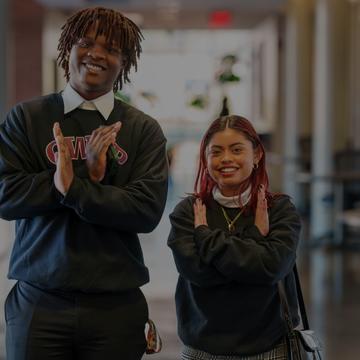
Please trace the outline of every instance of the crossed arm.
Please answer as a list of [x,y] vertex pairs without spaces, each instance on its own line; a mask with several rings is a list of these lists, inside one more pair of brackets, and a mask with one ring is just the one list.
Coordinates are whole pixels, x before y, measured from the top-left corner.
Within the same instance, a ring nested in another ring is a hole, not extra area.
[[253,224],[249,223],[241,231],[231,234],[219,228],[209,227],[207,223],[206,208],[199,200],[188,199],[177,206],[170,218],[172,227],[168,243],[172,249],[179,273],[185,278],[196,285],[205,287],[233,281],[241,283],[272,285],[289,273],[293,267],[295,260],[301,225],[299,216],[288,198],[283,196],[275,201],[270,212],[268,211],[264,192],[261,188],[258,195],[257,211],[253,218]]

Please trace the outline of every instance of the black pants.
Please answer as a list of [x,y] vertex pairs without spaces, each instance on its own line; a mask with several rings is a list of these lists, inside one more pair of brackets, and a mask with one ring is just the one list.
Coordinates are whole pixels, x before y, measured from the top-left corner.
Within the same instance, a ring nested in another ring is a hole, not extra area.
[[140,289],[117,294],[91,294],[45,291],[23,282],[18,282],[13,288],[6,299],[5,306],[7,360],[111,360],[138,360],[142,358],[146,345],[144,333],[144,327],[148,317],[148,310],[146,301]]

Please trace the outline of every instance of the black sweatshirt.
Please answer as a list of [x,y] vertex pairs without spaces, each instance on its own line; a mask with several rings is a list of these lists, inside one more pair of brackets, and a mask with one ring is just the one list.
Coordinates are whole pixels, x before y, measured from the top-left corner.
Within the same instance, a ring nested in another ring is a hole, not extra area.
[[[167,162],[165,152],[166,140],[157,122],[140,111],[116,99],[113,111],[105,123],[99,112],[77,109],[65,115],[61,94],[53,94],[14,106],[0,128],[0,216],[7,220],[16,220],[16,238],[11,256],[8,277],[29,282],[42,288],[89,292],[118,292],[139,287],[149,281],[148,271],[144,264],[142,253],[137,233],[151,232],[159,222],[165,205],[167,189]],[[116,149],[120,160],[108,158],[106,175],[100,183],[91,182],[85,163],[85,145],[92,131],[101,125],[111,124],[121,120],[122,126],[116,138]],[[53,125],[57,120],[60,124],[65,138],[71,149],[75,177],[65,197],[56,190],[53,181],[56,146],[52,132]]]
[[[280,302],[276,283],[281,279],[285,279],[285,284],[294,324],[298,324],[299,320],[297,310],[296,289],[292,271],[295,261],[300,229],[300,217],[287,196],[278,196],[269,210],[270,231],[266,237],[262,236],[254,222],[254,215],[243,215],[236,221],[236,230],[232,235],[227,232],[227,225],[220,206],[214,199],[207,208],[208,227],[203,225],[194,229],[193,197],[188,197],[179,203],[170,217],[172,228],[169,236],[168,243],[172,250],[179,275],[175,298],[177,311],[179,336],[185,345],[216,355],[250,355],[264,352],[272,348],[285,334],[285,324],[280,315]],[[232,220],[240,210],[235,208],[224,208]]]

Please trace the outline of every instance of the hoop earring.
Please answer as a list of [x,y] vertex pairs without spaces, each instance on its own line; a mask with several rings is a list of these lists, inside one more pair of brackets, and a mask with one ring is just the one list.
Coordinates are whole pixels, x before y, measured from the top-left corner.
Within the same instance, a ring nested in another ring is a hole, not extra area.
[[253,168],[255,170],[257,170],[259,166],[257,163],[254,163]]

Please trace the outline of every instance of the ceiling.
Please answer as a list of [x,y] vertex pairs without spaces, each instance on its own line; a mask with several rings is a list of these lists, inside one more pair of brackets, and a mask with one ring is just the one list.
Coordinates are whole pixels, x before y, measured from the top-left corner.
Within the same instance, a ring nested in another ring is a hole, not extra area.
[[104,6],[110,6],[116,8],[120,8],[127,11],[139,10],[158,9],[166,7],[178,8],[182,10],[191,9],[215,9],[224,8],[236,11],[279,11],[287,1],[285,0],[109,0],[105,1],[97,0],[37,0],[48,7],[69,8],[83,7],[95,5]]
[[138,18],[139,25],[148,28],[209,28],[209,19],[214,11],[224,10],[229,12],[231,16],[231,22],[224,27],[229,28],[251,28],[270,15],[281,13],[286,5],[287,0],[109,0],[105,1],[97,0],[36,0],[49,9],[57,9],[63,11],[72,11],[78,8],[94,6],[101,6],[114,8],[126,13],[134,13]]

